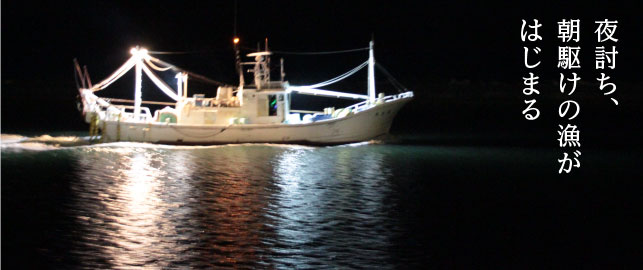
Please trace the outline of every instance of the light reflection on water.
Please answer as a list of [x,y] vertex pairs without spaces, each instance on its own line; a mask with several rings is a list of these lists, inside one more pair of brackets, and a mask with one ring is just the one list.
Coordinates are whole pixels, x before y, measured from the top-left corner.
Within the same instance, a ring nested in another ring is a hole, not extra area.
[[386,267],[391,228],[386,227],[387,207],[382,200],[389,188],[386,179],[391,175],[384,167],[384,156],[381,152],[358,150],[363,146],[319,148],[296,146],[241,145],[237,146],[185,149],[138,147],[91,147],[78,149],[77,181],[73,182],[73,214],[80,225],[81,240],[75,242],[72,251],[86,268],[105,267],[120,269],[141,268],[206,268],[226,266],[238,266],[270,268],[369,266]]
[[[492,261],[520,265],[533,262],[531,248],[552,251],[543,258],[554,258],[559,255],[558,243],[572,242],[585,247],[585,235],[569,235],[595,213],[597,204],[610,210],[619,208],[618,202],[602,192],[611,178],[639,183],[640,152],[598,151],[583,158],[583,168],[576,177],[556,175],[558,149],[361,144],[323,148],[261,144],[200,147],[176,147],[134,143],[117,143],[101,145],[29,149],[8,142],[2,149],[3,267],[7,261],[19,269],[217,269],[222,268],[283,269],[304,268],[311,269],[470,268]],[[577,202],[587,202],[587,211],[579,210]]]
[[[339,267],[355,264],[363,266],[363,261],[386,261],[387,240],[378,226],[386,223],[381,215],[383,210],[382,197],[387,187],[385,181],[388,174],[383,168],[381,152],[361,152],[346,148],[334,149],[306,150],[295,150],[285,151],[279,155],[275,172],[281,190],[274,195],[276,203],[278,241],[288,244],[287,249],[277,250],[287,256],[279,256],[278,261],[288,264],[297,265],[311,257],[318,259],[317,263],[328,266]],[[385,265],[375,265],[380,268]]]
[[[184,167],[186,155],[181,152],[170,155],[133,148],[121,148],[117,149],[90,149],[80,155],[78,178],[75,195],[79,195],[75,206],[76,216],[87,231],[83,236],[87,242],[83,242],[77,252],[90,258],[102,259],[113,268],[126,268],[134,266],[145,266],[149,264],[159,266],[172,261],[189,246],[190,241],[185,245],[174,245],[173,242],[189,240],[190,234],[181,234],[177,230],[186,225],[180,216],[189,214],[191,209],[184,206],[189,197],[191,186],[184,181],[189,178],[189,173]],[[85,244],[96,248],[89,251],[84,248]],[[88,260],[88,267],[94,266],[95,261]],[[105,256],[94,257],[93,251]]]

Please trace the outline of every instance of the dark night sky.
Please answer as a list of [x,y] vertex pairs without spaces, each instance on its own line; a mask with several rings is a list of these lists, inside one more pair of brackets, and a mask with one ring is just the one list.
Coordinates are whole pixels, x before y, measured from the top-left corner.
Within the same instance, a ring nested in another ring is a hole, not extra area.
[[[529,258],[528,264],[553,263],[548,255],[568,256],[571,249],[619,262],[628,255],[640,256],[640,251],[622,252],[623,243],[634,234],[627,231],[626,217],[640,215],[640,208],[633,201],[640,200],[641,168],[634,168],[641,156],[643,85],[643,9],[641,1],[520,1],[375,1],[260,1],[238,0],[237,31],[244,47],[254,47],[268,37],[272,49],[283,51],[328,51],[366,47],[372,36],[375,41],[375,58],[416,95],[398,114],[391,130],[393,143],[439,146],[436,150],[444,153],[416,161],[431,173],[409,171],[389,185],[411,194],[400,211],[431,221],[414,224],[420,232],[446,224],[448,233],[426,241],[437,241],[436,249],[442,249],[440,240],[456,235],[454,248],[467,254],[477,247],[489,247],[477,240],[492,226],[501,238],[488,240],[511,243],[512,252],[505,253],[489,248],[481,254],[502,254],[498,262]],[[139,45],[155,51],[193,51],[198,53],[183,55],[157,55],[161,59],[222,82],[235,83],[233,51],[234,0],[218,1],[93,1],[59,1],[1,0],[1,134],[14,133],[29,136],[74,131],[87,131],[89,127],[76,109],[77,90],[74,81],[72,61],[75,57],[88,68],[94,82],[104,79],[128,59],[130,47]],[[530,176],[524,149],[567,151],[558,147],[558,125],[572,122],[582,131],[582,170],[570,178],[550,177],[555,171]],[[292,84],[310,84],[332,78],[367,60],[367,52],[319,56],[284,56],[287,78]],[[617,70],[605,70],[618,86],[614,96],[621,103],[617,107],[599,91],[595,79],[599,71],[594,70],[595,20],[617,19]],[[557,22],[563,19],[581,19],[581,70],[557,69],[557,47],[564,44],[557,38]],[[523,66],[523,46],[540,46],[542,65],[533,72],[541,77],[537,107],[542,111],[538,121],[526,121],[521,112],[525,109],[522,78],[530,72]],[[559,92],[558,84],[559,72],[578,72],[583,80],[572,97],[582,105],[581,113],[575,121],[565,121],[558,117],[558,105],[568,98]],[[543,25],[540,31],[544,41],[524,44],[520,39],[521,20],[537,18]],[[131,72],[98,96],[133,98],[134,80]],[[331,89],[366,93],[366,71]],[[54,168],[67,160],[54,153],[53,167],[26,156],[23,170]],[[148,82],[143,82],[143,99],[169,101]],[[461,154],[441,147],[472,147],[484,153],[508,153],[488,160],[489,154]],[[60,197],[70,190],[65,181],[50,181],[60,188],[42,193]],[[383,74],[377,73],[377,89],[388,94],[395,93]],[[43,204],[32,191],[33,182],[23,181],[31,200]],[[467,215],[468,199],[479,206],[470,209],[494,209]],[[19,203],[19,217],[29,215],[29,204]],[[400,184],[407,178],[426,177],[436,178]],[[586,266],[585,257],[564,258]],[[528,243],[552,243],[552,247],[524,246]],[[457,232],[478,224],[471,235]],[[208,92],[190,81],[190,90]],[[422,240],[412,239],[413,248],[422,247]],[[433,160],[446,153],[452,161]],[[538,194],[538,200],[531,200],[521,194]],[[520,231],[523,238],[512,238],[512,232]],[[520,254],[524,257],[510,258],[504,254]],[[432,171],[443,164],[453,167]],[[412,196],[423,197],[416,204]],[[6,250],[22,251],[10,245]],[[471,256],[464,261],[483,259]],[[598,253],[604,249],[610,249],[611,253]],[[62,170],[55,175],[71,174]],[[496,152],[495,146],[507,147]],[[628,215],[617,215],[627,209]],[[394,254],[408,251],[400,248]]]
[[[271,48],[283,51],[324,51],[365,47],[372,35],[376,43],[376,58],[401,82],[414,91],[418,97],[407,113],[423,113],[422,108],[434,104],[427,101],[449,96],[451,100],[440,103],[459,106],[459,112],[449,114],[476,115],[489,106],[488,96],[503,96],[505,111],[497,111],[498,115],[511,115],[511,120],[524,124],[520,112],[522,104],[522,77],[527,72],[522,63],[522,44],[519,34],[521,19],[538,18],[544,25],[540,32],[545,40],[537,44],[543,49],[542,66],[538,71],[544,84],[557,79],[556,51],[558,44],[556,22],[561,19],[581,18],[582,75],[591,81],[596,72],[593,68],[593,52],[595,41],[593,21],[606,18],[619,20],[617,69],[609,74],[623,84],[623,90],[617,90],[625,111],[630,111],[641,97],[626,90],[640,88],[641,33],[640,4],[623,5],[612,1],[497,3],[456,3],[446,1],[239,1],[238,5],[238,33],[244,46],[253,47],[268,36]],[[199,51],[190,55],[162,55],[157,57],[220,81],[235,83],[231,45],[234,17],[234,1],[84,1],[74,2],[52,1],[2,1],[2,130],[31,129],[40,118],[51,118],[51,123],[61,123],[60,128],[85,129],[79,118],[73,115],[75,91],[72,69],[72,58],[77,57],[81,63],[87,65],[94,82],[105,78],[129,57],[129,48],[136,45],[159,51]],[[329,56],[285,56],[287,79],[296,84],[313,83],[333,77],[361,63],[368,56],[366,52]],[[131,95],[133,80],[125,76],[123,84],[106,93],[125,97]],[[379,76],[380,88],[391,92],[383,76]],[[487,104],[481,106],[461,107],[472,100]],[[605,107],[611,106],[596,92],[595,99]],[[348,86],[365,84],[365,74]],[[15,109],[41,112],[22,115],[16,114]],[[54,117],[42,110],[57,110],[64,113]],[[445,108],[436,107],[434,111],[423,111],[429,115]],[[464,83],[463,89],[451,89],[459,83]],[[57,104],[42,106],[48,100]],[[640,114],[628,113],[625,118]]]

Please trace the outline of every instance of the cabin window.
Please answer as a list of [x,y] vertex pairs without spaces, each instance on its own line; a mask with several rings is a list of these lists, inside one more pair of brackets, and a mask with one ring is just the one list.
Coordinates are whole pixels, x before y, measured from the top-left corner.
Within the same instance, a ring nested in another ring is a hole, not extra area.
[[277,96],[279,95],[268,95],[268,115],[271,116],[275,116],[277,115],[278,103]]
[[195,100],[194,101],[194,105],[197,107],[202,107],[203,105],[203,100],[205,96],[204,94],[194,94],[193,96]]

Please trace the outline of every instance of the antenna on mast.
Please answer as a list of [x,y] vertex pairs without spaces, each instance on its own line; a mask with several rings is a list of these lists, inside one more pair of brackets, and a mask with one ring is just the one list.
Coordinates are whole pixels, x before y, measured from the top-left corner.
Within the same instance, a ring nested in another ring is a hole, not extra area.
[[235,0],[234,3],[234,14],[233,31],[233,35],[236,39],[237,35],[237,0]]

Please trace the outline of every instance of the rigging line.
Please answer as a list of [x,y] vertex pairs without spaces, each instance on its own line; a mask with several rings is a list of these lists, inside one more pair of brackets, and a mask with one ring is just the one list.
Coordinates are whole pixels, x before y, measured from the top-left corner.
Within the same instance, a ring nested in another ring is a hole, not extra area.
[[397,93],[401,93],[403,92],[408,90],[402,85],[400,85],[397,83],[391,78],[387,77],[387,79],[393,86],[399,92]]
[[[114,77],[106,79],[99,84],[98,85],[94,85],[94,87],[90,88],[88,88],[94,92],[99,91],[104,89],[120,78],[122,76],[130,70],[128,69],[124,69],[126,70],[120,70],[118,74],[115,73]],[[136,64],[132,64],[132,68],[134,65]]]
[[[269,51],[276,54],[295,55],[318,55],[335,54],[346,53],[360,51],[369,50],[369,47],[364,47],[362,48],[351,49],[343,50],[330,51],[310,52],[303,52],[281,51]],[[255,48],[251,48],[243,46],[242,48],[255,52],[259,51]]]
[[188,54],[202,54],[223,53],[229,53],[230,49],[231,48],[215,47],[214,48],[197,50],[191,50],[169,51],[148,51],[148,55],[157,55]]
[[186,73],[191,77],[200,81],[211,84],[221,86],[232,85],[230,84],[221,82],[214,80],[211,79],[204,76],[184,69],[166,62],[154,57],[149,56],[149,59],[154,62],[170,67],[173,71]]
[[342,50],[333,51],[313,52],[298,52],[278,51],[271,51],[276,54],[305,55],[318,55],[335,54],[346,53],[360,51],[368,50],[369,48],[367,47],[363,47],[365,48],[361,48]]
[[198,50],[196,51],[148,51],[148,54],[160,55],[164,55],[183,54],[197,54],[202,53],[200,54],[210,53],[214,53],[214,51],[212,50]]
[[189,75],[189,78],[195,79],[205,83],[208,83],[213,85],[222,86],[228,86],[232,84],[229,84],[213,80],[201,75],[188,71],[182,71]]
[[172,66],[167,66],[164,68],[159,67],[154,64],[147,58],[144,59],[147,64],[154,69],[161,72],[166,71],[172,68]]
[[165,94],[176,101],[180,101],[180,97],[177,94],[173,92],[174,90],[169,87],[166,83],[155,75],[147,66],[142,64],[141,67],[142,69],[157,87],[162,90]]
[[116,71],[106,79],[97,84],[95,84],[92,88],[88,88],[94,92],[101,90],[107,87],[115,81],[122,76],[128,71],[135,65],[137,60],[136,57],[132,56],[131,58]]
[[375,64],[387,77],[392,84],[401,92],[400,90],[408,91],[408,88],[403,85],[396,79],[380,64],[376,62]]
[[232,124],[229,124],[221,129],[221,130],[215,133],[212,133],[204,135],[200,135],[190,134],[181,130],[181,129],[171,125],[168,126],[173,129],[177,132],[185,136],[197,138],[205,138],[219,135],[220,134],[227,130],[231,125]]
[[406,88],[394,79],[394,78],[387,76],[387,79],[389,83],[401,93],[402,91],[406,89]]
[[[355,52],[360,51],[364,51],[369,49],[367,46],[362,48],[351,49],[343,50],[330,51],[310,52],[305,52],[283,51],[270,51],[275,54],[292,55],[320,55],[337,54]],[[223,50],[207,50],[185,51],[149,51],[148,54],[153,55],[169,55],[192,54],[203,54],[214,53],[224,51]],[[242,46],[242,48],[253,52],[261,51],[253,48]]]
[[361,69],[368,65],[368,61],[365,61],[365,62],[343,74],[329,80],[315,84],[306,86],[294,86],[292,87],[309,88],[317,88],[329,85],[335,83],[344,79],[352,75]]

